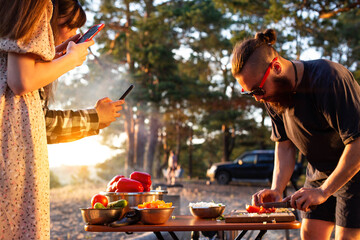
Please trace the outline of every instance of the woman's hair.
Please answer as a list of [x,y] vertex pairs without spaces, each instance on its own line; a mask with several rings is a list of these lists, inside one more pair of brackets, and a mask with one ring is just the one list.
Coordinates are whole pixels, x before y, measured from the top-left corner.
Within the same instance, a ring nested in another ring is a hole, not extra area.
[[252,56],[251,62],[255,63],[258,67],[265,67],[270,63],[272,59],[277,53],[275,49],[271,46],[276,43],[276,32],[272,29],[268,29],[263,32],[256,33],[255,38],[248,39],[244,41],[240,42],[236,44],[233,50],[232,65],[232,72],[233,76],[237,76],[241,72],[243,68],[250,58]]
[[[54,9],[51,21],[51,25],[55,41],[56,43],[58,36],[59,32],[59,28],[66,26],[71,29],[78,28],[82,27],[86,21],[86,14],[78,0],[52,0]],[[44,87],[45,96],[45,105],[48,105],[49,101],[53,101],[54,95],[54,90],[56,83],[55,81]],[[67,20],[60,25],[58,23],[59,18],[63,18]]]
[[40,19],[48,3],[48,0],[0,0],[0,14],[1,18],[0,25],[0,37],[7,37],[11,39],[21,39],[26,42],[30,37],[32,32],[36,26]]
[[[52,20],[51,18],[51,26],[53,31],[55,42],[56,40],[59,32],[59,28],[63,27],[67,27],[71,29],[78,28],[82,27],[85,24],[86,20],[86,14],[78,0],[52,0],[54,8]],[[67,20],[60,25],[59,26],[58,21],[61,17]]]

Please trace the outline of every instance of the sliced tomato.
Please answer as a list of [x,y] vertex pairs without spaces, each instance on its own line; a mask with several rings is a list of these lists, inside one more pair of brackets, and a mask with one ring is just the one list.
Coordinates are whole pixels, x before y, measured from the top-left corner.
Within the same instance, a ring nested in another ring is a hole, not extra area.
[[260,207],[251,205],[246,205],[246,209],[248,213],[259,213],[260,209]]

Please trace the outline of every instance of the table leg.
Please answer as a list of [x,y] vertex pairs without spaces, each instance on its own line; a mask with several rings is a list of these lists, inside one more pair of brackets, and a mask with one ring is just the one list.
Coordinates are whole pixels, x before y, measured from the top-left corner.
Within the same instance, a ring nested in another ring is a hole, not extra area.
[[234,239],[237,240],[241,240],[242,237],[246,234],[248,230],[244,230]]
[[199,231],[192,231],[191,235],[191,239],[194,240],[199,240],[200,235]]
[[165,240],[160,232],[154,232],[154,233],[156,236],[158,240]]
[[169,232],[169,233],[174,240],[179,240],[175,233],[173,232]]
[[261,240],[264,235],[267,231],[268,230],[260,230],[260,231],[256,238],[254,239],[257,240]]

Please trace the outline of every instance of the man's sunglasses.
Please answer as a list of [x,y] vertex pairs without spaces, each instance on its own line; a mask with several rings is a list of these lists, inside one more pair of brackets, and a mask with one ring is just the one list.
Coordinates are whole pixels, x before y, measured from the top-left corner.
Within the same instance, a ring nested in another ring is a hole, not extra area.
[[262,88],[270,73],[271,68],[274,62],[278,60],[278,57],[275,57],[271,62],[268,67],[266,71],[258,88],[255,89],[251,91],[244,91],[243,88],[241,94],[244,95],[249,95],[254,96],[254,95],[258,96],[262,96],[266,93],[264,89]]

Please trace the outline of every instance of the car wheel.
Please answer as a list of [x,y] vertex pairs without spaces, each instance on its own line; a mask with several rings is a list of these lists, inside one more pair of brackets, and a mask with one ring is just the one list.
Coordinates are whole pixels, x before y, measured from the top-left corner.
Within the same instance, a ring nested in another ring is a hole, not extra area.
[[223,171],[218,173],[216,178],[218,183],[222,185],[225,185],[229,183],[231,179],[230,178],[230,174],[227,172]]

